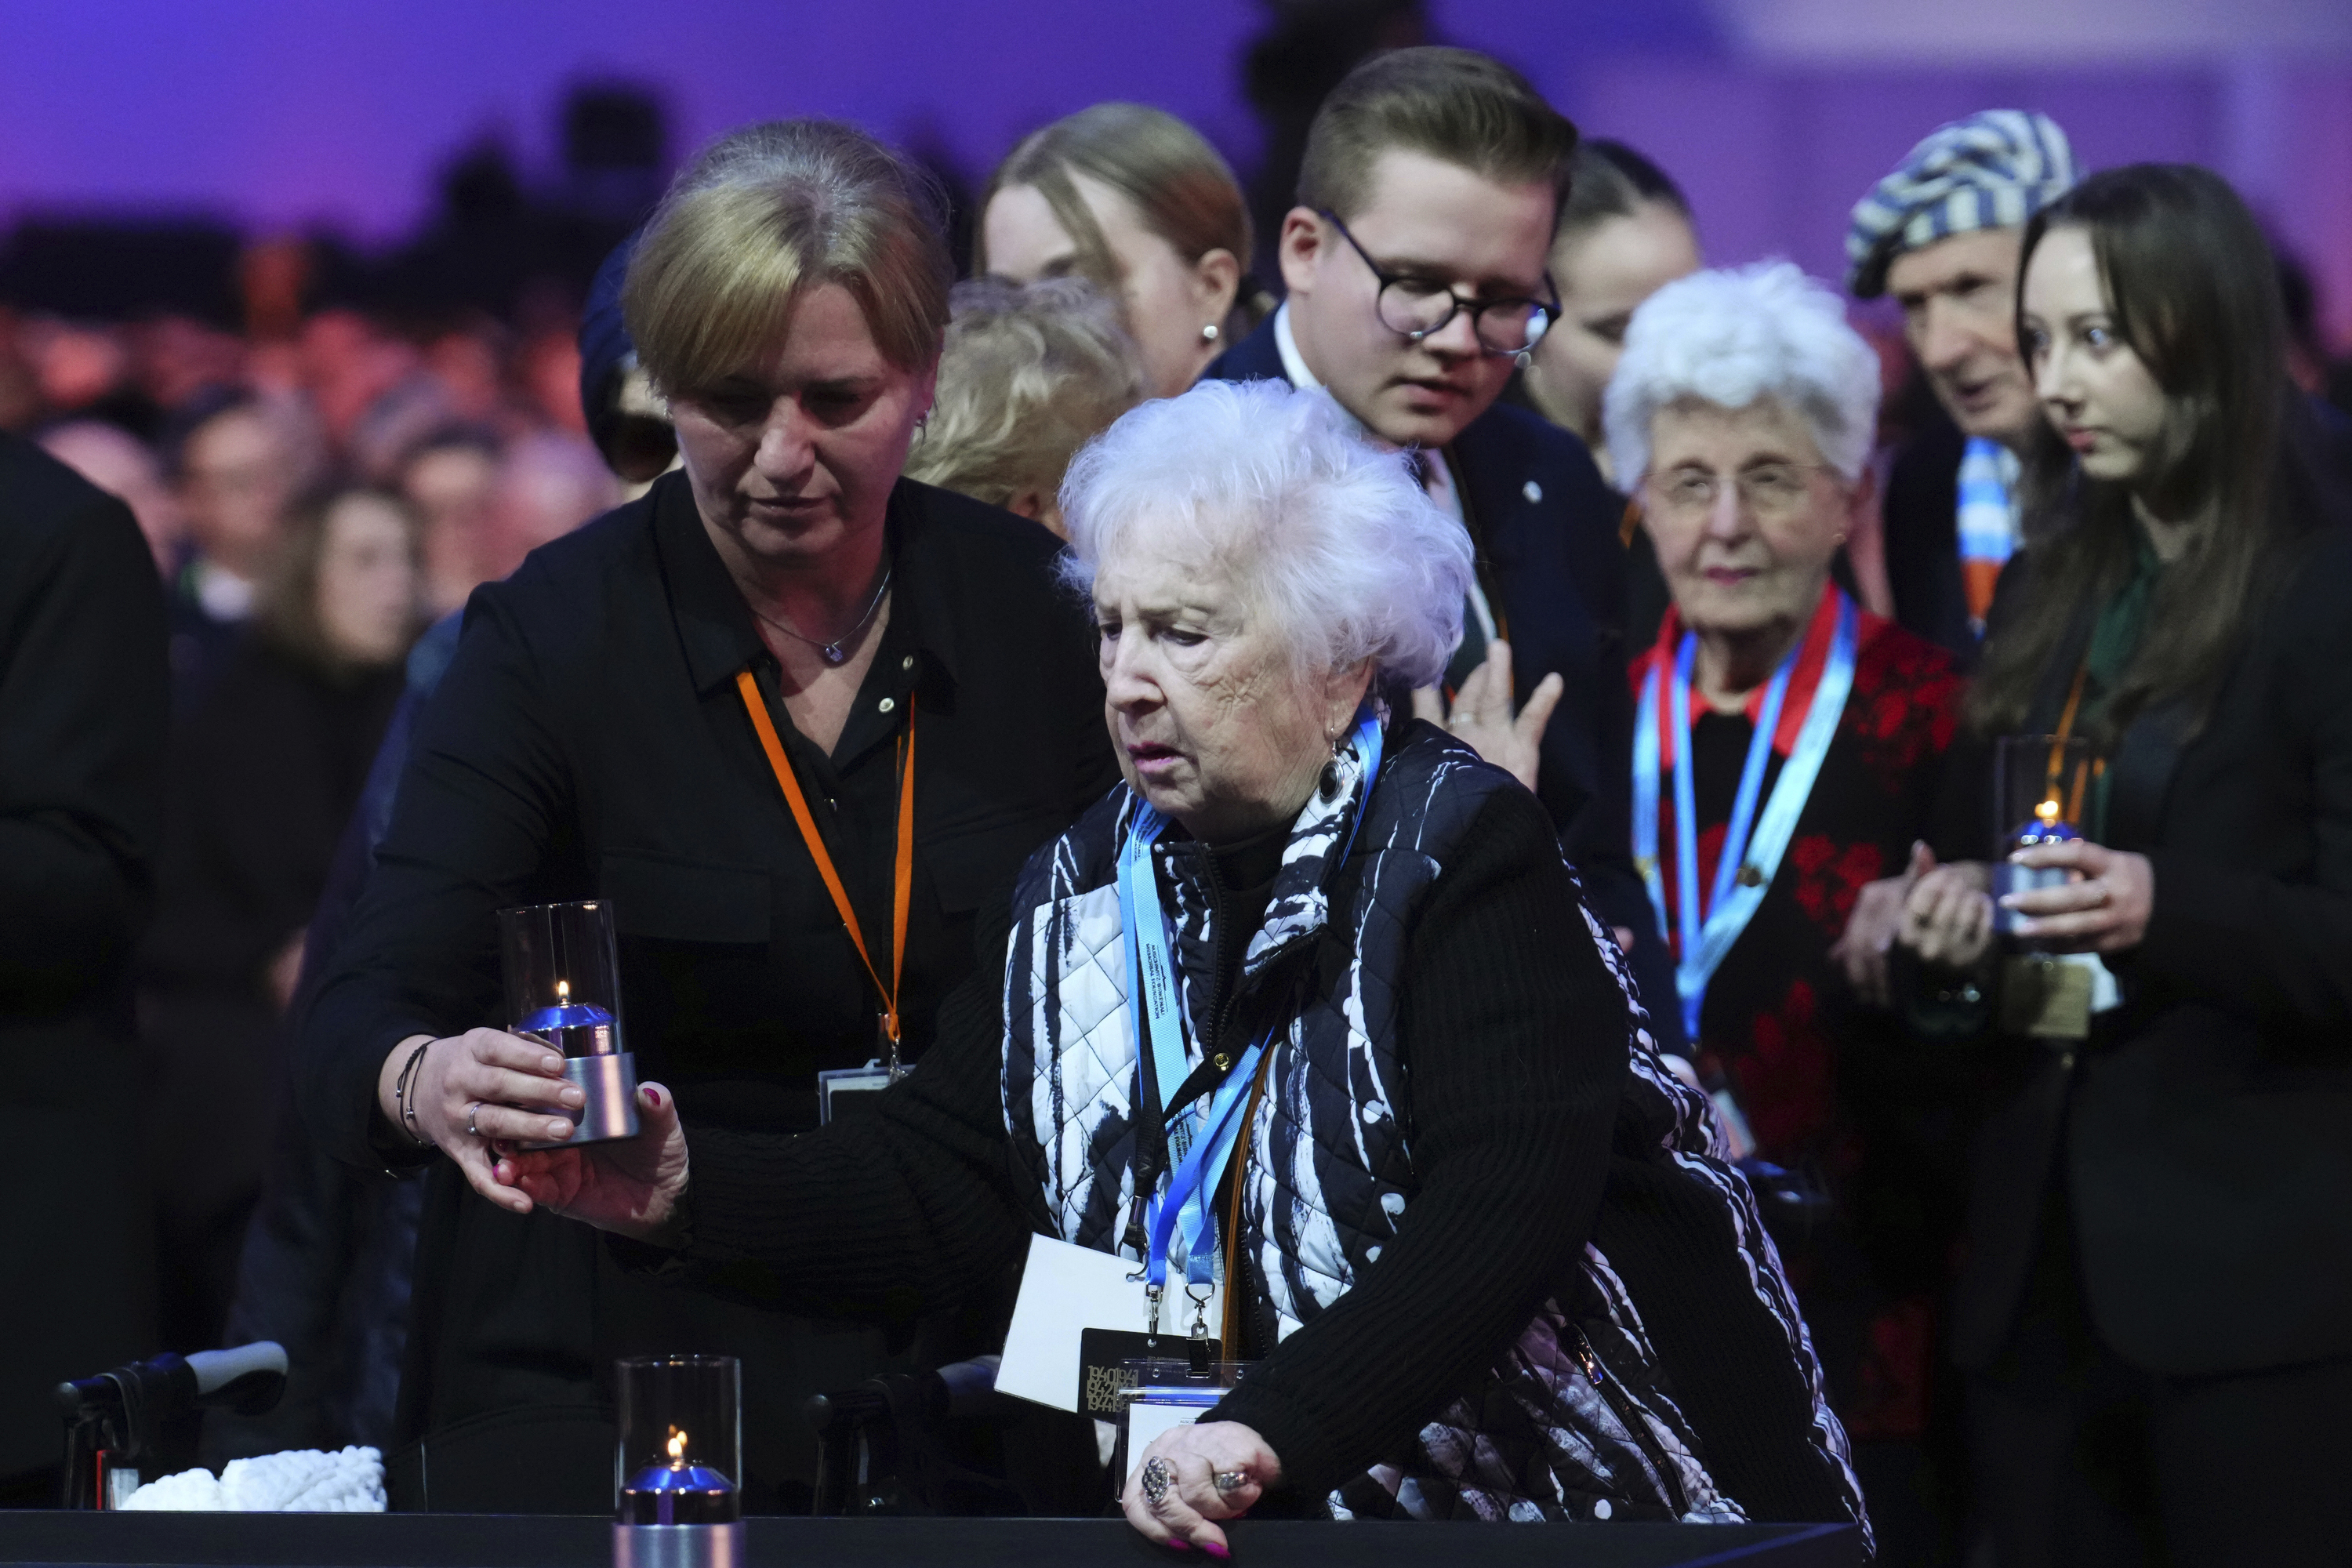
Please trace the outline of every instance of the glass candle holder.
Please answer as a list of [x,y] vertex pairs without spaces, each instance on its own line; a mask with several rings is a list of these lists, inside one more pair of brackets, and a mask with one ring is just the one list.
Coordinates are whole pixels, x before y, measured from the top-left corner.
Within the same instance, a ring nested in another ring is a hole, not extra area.
[[1991,881],[1995,931],[2011,934],[2025,916],[1999,904],[2004,895],[2064,885],[2071,874],[2063,868],[2032,868],[2012,864],[2008,858],[2016,849],[2080,838],[2078,826],[2102,770],[2090,742],[2077,737],[2027,735],[1999,738],[1996,743],[1995,806],[2000,828],[1994,847]]
[[634,1060],[624,1046],[616,948],[610,901],[593,900],[511,908],[499,911],[509,1027],[512,1032],[544,1041],[563,1052],[565,1079],[583,1091],[584,1104],[572,1114],[574,1133],[562,1143],[541,1142],[523,1147],[543,1149],[630,1137],[638,1131]]
[[616,1568],[732,1568],[742,1562],[740,1363],[733,1356],[678,1356],[624,1359],[615,1364],[618,1410],[614,1554]]

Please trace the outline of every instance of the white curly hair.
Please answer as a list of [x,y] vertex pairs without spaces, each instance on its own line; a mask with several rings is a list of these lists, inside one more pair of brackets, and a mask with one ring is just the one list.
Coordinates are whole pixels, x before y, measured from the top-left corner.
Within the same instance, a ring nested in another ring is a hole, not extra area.
[[1653,416],[1661,409],[1688,399],[1738,411],[1769,396],[1805,422],[1824,461],[1852,482],[1859,479],[1872,451],[1881,388],[1880,360],[1847,321],[1841,298],[1788,261],[1778,260],[1693,274],[1662,287],[1633,312],[1621,359],[1603,398],[1604,431],[1619,483],[1630,490],[1648,475]]
[[1341,670],[1369,658],[1378,669],[1420,688],[1438,679],[1460,638],[1463,609],[1473,575],[1472,546],[1465,531],[1431,501],[1401,453],[1376,448],[1326,393],[1261,382],[1204,382],[1178,397],[1140,404],[1078,453],[1065,479],[1059,503],[1071,539],[1063,575],[1087,594],[1101,565],[1142,539],[1221,567],[1282,629],[1299,670]]

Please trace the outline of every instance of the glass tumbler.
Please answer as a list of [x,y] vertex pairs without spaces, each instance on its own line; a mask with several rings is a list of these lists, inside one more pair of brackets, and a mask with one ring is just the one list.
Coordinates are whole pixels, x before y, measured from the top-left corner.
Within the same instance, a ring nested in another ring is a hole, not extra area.
[[524,1144],[527,1149],[548,1149],[631,1137],[638,1131],[634,1058],[624,1047],[615,939],[610,901],[595,900],[510,908],[499,911],[508,1021],[511,1032],[544,1041],[563,1052],[565,1079],[583,1090],[585,1103],[571,1114],[575,1130],[568,1141]]
[[620,1360],[615,1366],[618,1415],[614,1552],[615,1568],[733,1568],[743,1561],[740,1487],[740,1368],[736,1357],[673,1355]]

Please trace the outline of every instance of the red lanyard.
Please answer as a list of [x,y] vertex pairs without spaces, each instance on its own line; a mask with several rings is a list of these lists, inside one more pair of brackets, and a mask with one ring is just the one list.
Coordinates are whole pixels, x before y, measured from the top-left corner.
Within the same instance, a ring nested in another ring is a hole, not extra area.
[[891,978],[886,986],[871,958],[852,905],[814,823],[751,669],[737,674],[738,688],[792,815],[814,861],[850,939],[885,1005],[882,1025],[889,1058],[886,1065],[895,1071],[901,1032],[898,1000],[911,893],[914,781],[915,708],[912,692],[908,699],[907,727],[903,743],[895,856]]

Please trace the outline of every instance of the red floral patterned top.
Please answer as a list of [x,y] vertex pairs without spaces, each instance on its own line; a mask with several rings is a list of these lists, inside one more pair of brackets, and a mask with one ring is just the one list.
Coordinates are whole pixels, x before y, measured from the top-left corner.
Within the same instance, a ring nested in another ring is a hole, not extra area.
[[[1829,956],[1864,884],[1903,871],[1914,843],[1924,839],[1940,858],[1982,858],[1984,834],[1960,816],[1969,792],[1948,787],[1944,763],[1955,738],[1966,684],[1952,656],[1889,621],[1863,614],[1854,681],[1838,729],[1774,879],[1749,924],[1712,978],[1703,1007],[1697,1052],[1704,1079],[1731,1083],[1764,1160],[1802,1173],[1833,1198],[1841,1228],[1886,1227],[1891,1237],[1853,1237],[1864,1254],[1884,1239],[1921,1245],[1944,1229],[1945,1194],[1905,1189],[1920,1167],[1948,1163],[1957,1151],[1922,1151],[1937,1093],[1893,1016],[1861,1005]],[[1864,1405],[1894,1405],[1861,1425],[1886,1435],[1915,1428],[1927,1337],[1901,1331],[1937,1293],[1941,1257],[1895,1268],[1845,1335],[1816,1330],[1836,1401],[1852,1420]],[[1698,710],[1691,737],[1701,890],[1710,889],[1762,695],[1759,689],[1743,715]],[[1792,743],[1836,614],[1832,587],[1806,637],[1763,784],[1767,800]],[[1676,945],[1674,794],[1670,776],[1660,779],[1660,847],[1667,941]],[[1632,665],[1636,699],[1654,664],[1670,670],[1683,627],[1670,610],[1655,644]],[[1789,1258],[1810,1321],[1829,1288],[1801,1256]],[[1667,736],[1663,766],[1671,769],[1674,738]],[[1860,1341],[1843,1356],[1836,1340]],[[1878,1346],[1892,1334],[1911,1342]]]

